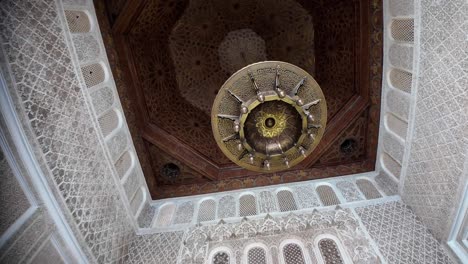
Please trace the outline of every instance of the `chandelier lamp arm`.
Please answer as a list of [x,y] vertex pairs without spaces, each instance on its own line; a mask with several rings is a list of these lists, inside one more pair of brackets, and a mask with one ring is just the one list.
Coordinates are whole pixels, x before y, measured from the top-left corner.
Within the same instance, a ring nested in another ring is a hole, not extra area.
[[228,89],[229,94],[233,96],[239,103],[243,104],[244,103],[242,99],[231,91],[229,90]]
[[304,84],[307,78],[307,76],[304,77],[297,83],[292,92],[291,96],[297,96],[299,90]]
[[284,98],[286,95],[284,91],[280,88],[280,75],[279,73],[280,67],[278,64],[276,69],[275,84],[275,90],[278,95],[279,98]]
[[248,75],[250,79],[255,92],[257,95],[257,100],[261,103],[263,103],[265,101],[265,97],[261,92],[257,83],[254,77],[252,72],[249,69],[248,74]]

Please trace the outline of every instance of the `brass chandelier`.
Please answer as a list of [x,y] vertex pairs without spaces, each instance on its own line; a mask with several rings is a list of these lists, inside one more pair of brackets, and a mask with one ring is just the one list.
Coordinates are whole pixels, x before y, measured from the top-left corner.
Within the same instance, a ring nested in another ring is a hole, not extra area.
[[219,91],[214,102],[211,114],[213,134],[218,145],[228,158],[240,166],[250,170],[262,172],[273,172],[287,169],[299,163],[313,151],[320,141],[325,130],[327,114],[326,102],[321,89],[312,76],[302,69],[289,63],[277,61],[266,61],[252,64],[245,67],[233,74],[224,84]]

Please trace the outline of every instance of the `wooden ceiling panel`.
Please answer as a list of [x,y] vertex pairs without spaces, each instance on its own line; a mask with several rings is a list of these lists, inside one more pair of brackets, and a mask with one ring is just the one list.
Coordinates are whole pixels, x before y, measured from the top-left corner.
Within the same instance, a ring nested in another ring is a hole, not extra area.
[[[129,125],[153,198],[162,198],[212,192],[334,176],[373,170],[375,165],[379,122],[382,61],[382,3],[378,0],[356,0],[312,1],[274,0],[262,1],[240,0],[221,1],[217,0],[183,0],[161,1],[131,0],[110,1],[96,0],[96,7],[101,29],[114,74],[123,77],[117,84]],[[271,174],[261,174],[238,167],[224,156],[217,146],[212,134],[209,114],[210,106],[220,86],[230,76],[232,67],[222,67],[226,59],[219,50],[222,42],[228,34],[233,32],[255,32],[251,36],[256,36],[256,43],[264,43],[267,59],[288,61],[308,70],[321,86],[327,100],[328,112],[328,125],[321,143],[307,159],[289,171]],[[160,172],[165,168],[173,168],[167,164],[177,165],[181,173],[177,179],[169,179]]]

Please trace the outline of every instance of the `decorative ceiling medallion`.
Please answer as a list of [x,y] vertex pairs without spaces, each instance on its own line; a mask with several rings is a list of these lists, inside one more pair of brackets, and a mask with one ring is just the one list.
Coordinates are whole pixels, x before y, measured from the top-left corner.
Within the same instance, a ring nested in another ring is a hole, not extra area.
[[232,31],[227,34],[219,46],[218,50],[220,67],[227,73],[232,74],[249,64],[261,61],[267,61],[266,48],[266,44],[262,37],[253,31],[252,29],[247,28]]
[[214,102],[211,115],[213,134],[218,145],[225,155],[238,165],[250,170],[264,172],[272,172],[284,170],[296,165],[311,153],[319,143],[325,131],[327,111],[326,101],[320,87],[311,75],[299,67],[285,62],[275,61],[266,61],[249,65],[233,74],[224,84],[219,91]]

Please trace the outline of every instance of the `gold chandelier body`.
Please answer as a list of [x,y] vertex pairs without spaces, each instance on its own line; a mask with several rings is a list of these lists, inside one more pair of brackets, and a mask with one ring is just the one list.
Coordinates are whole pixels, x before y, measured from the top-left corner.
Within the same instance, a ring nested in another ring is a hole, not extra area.
[[311,153],[319,143],[324,133],[327,116],[327,110],[325,98],[320,87],[311,75],[297,66],[285,62],[275,61],[266,61],[249,65],[234,73],[224,84],[219,91],[214,102],[211,115],[213,134],[218,145],[225,155],[236,164],[250,170],[262,172],[274,172],[284,170],[296,165]]

